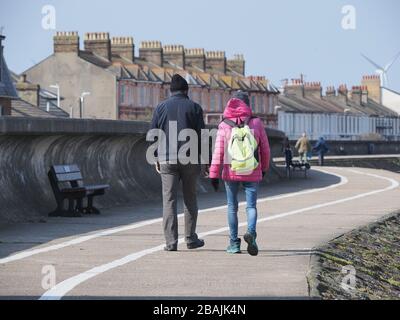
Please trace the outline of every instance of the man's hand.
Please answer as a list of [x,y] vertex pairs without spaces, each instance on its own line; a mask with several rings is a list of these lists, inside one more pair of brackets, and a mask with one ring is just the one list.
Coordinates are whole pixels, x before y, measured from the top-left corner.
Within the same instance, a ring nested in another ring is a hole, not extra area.
[[155,163],[155,168],[158,174],[162,174],[161,173],[160,163],[158,162]]
[[219,188],[219,179],[215,178],[211,179],[211,184],[215,191],[217,192]]
[[210,166],[208,165],[204,165],[202,172],[202,174],[204,178],[208,178],[209,176],[209,170]]

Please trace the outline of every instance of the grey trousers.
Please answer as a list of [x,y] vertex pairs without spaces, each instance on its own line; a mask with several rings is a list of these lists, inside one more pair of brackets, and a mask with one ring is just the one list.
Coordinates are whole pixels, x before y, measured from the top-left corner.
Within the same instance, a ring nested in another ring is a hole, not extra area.
[[178,230],[177,207],[177,200],[178,190],[180,179],[182,182],[182,189],[184,201],[184,213],[185,239],[186,243],[190,243],[195,242],[198,238],[195,232],[196,228],[198,212],[197,199],[197,182],[200,172],[200,165],[188,164],[190,165],[172,164],[161,164],[160,168],[162,184],[163,204],[163,228],[167,246],[175,246],[178,242]]

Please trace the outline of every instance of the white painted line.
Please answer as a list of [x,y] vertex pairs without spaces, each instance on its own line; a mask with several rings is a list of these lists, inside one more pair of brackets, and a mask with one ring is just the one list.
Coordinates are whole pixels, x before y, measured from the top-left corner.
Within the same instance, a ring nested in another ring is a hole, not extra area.
[[[0,264],[4,264],[20,260],[39,254],[57,250],[70,246],[76,245],[97,238],[135,229],[162,222],[162,218],[156,218],[158,219],[153,219],[120,227],[107,229],[83,236],[57,244],[52,245],[30,250],[23,251],[4,258],[0,259]],[[338,174],[336,174],[320,169],[315,170],[318,171],[339,177],[341,182],[325,187],[290,193],[283,195],[267,197],[259,199],[258,202],[261,203],[267,201],[271,201],[283,199],[302,195],[312,193],[319,192],[338,187],[348,183],[348,179]],[[226,204],[221,206],[199,210],[199,213],[205,213],[228,208]],[[245,201],[238,204],[242,206],[246,205]],[[177,218],[182,218],[184,214],[179,214]]]
[[[163,250],[164,245],[160,245],[155,247],[136,252],[114,261],[98,266],[87,271],[67,279],[61,282],[46,292],[41,296],[40,300],[59,300],[66,294],[80,284],[98,275],[131,262],[135,261],[147,255]],[[376,190],[337,200],[291,211],[264,218],[258,220],[258,223],[278,219],[316,209],[346,202],[381,193],[387,191],[397,188],[400,183],[393,179],[363,172],[353,171],[356,173],[373,177],[391,182],[391,185],[385,188]],[[229,226],[217,229],[198,234],[203,238],[210,235],[221,233],[229,230]],[[245,222],[241,222],[238,227],[243,227],[248,224]],[[179,243],[183,243],[184,238],[179,239]]]

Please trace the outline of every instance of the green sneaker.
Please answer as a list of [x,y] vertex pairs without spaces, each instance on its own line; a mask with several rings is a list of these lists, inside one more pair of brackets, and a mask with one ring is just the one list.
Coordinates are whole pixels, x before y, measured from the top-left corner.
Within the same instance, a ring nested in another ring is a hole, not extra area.
[[249,254],[253,256],[257,256],[258,254],[258,247],[256,242],[256,238],[257,236],[255,233],[254,235],[248,232],[244,235],[244,239],[248,245],[247,250]]
[[231,242],[226,251],[228,253],[233,254],[237,254],[241,253],[240,247],[241,243],[241,239],[237,239],[239,240],[235,242]]

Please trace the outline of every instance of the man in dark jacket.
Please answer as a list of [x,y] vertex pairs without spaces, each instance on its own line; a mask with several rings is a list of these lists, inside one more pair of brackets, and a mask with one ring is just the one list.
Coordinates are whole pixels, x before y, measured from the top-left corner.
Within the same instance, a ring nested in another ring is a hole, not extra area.
[[158,157],[157,170],[161,173],[163,201],[163,226],[166,243],[165,251],[177,251],[178,239],[177,197],[179,182],[182,181],[182,189],[184,200],[185,238],[188,249],[195,249],[204,246],[204,241],[198,238],[197,234],[195,233],[198,213],[196,184],[200,171],[200,164],[197,156],[195,161],[188,164],[183,164],[179,161],[178,152],[185,142],[178,141],[179,134],[182,130],[191,129],[197,133],[198,141],[201,139],[201,130],[205,128],[202,107],[188,98],[188,82],[178,74],[172,77],[170,88],[171,96],[157,106],[153,116],[151,129],[161,129],[165,134],[165,147],[158,149]]

